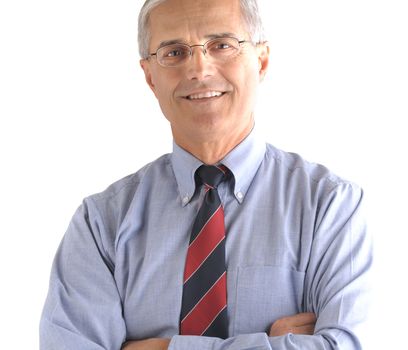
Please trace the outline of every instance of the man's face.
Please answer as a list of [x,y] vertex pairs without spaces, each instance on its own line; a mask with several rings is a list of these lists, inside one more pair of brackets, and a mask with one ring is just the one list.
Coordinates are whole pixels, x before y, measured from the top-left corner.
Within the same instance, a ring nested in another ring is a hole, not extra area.
[[[181,146],[194,142],[210,142],[215,138],[228,135],[232,137],[245,136],[253,126],[253,111],[257,87],[265,72],[268,60],[268,49],[262,45],[254,46],[250,43],[242,43],[240,53],[226,62],[218,62],[204,55],[200,47],[193,48],[193,55],[185,64],[175,67],[162,67],[155,57],[140,61],[148,83],[158,100],[163,113],[170,122],[175,140]],[[151,38],[149,52],[154,53],[164,42],[175,41],[191,45],[204,44],[210,38],[227,33],[240,40],[250,40],[246,27],[241,15],[239,0],[169,0],[158,6],[151,12],[150,23]]]

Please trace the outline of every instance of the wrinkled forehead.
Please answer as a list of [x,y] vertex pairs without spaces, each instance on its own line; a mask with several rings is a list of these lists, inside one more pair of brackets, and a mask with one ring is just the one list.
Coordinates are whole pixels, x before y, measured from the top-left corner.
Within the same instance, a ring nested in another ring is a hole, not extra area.
[[248,37],[246,26],[244,24],[239,0],[167,0],[153,9],[149,17],[149,29],[151,37],[150,44],[150,49],[159,47],[162,42],[180,41],[189,43],[204,40],[219,34],[223,34],[227,33],[240,39],[244,36]]

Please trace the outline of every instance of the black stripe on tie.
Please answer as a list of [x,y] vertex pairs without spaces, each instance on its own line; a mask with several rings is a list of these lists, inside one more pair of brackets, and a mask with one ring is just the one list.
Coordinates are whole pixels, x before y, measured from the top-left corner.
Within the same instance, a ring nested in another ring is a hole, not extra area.
[[228,321],[227,308],[225,308],[217,317],[203,334],[203,336],[213,337],[217,337],[225,339],[228,338],[228,330],[226,325],[228,325]]
[[181,314],[181,320],[185,319],[184,318],[220,277],[225,271],[225,267],[218,262],[225,261],[225,238],[210,255],[200,268],[196,271],[184,285],[183,290],[183,298]]
[[[210,193],[206,193],[204,200],[206,200],[206,205],[202,205],[197,215],[193,225],[192,231],[190,238],[190,244],[196,238],[210,218],[211,218],[220,206],[221,204],[218,194],[216,194],[214,190],[209,190]],[[212,198],[207,198],[208,196],[217,197],[210,201],[208,200]]]

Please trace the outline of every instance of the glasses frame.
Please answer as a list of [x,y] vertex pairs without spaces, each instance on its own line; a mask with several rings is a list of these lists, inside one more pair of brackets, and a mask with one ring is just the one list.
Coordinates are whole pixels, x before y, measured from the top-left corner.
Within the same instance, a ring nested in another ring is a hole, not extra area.
[[[205,57],[207,53],[207,49],[208,44],[216,40],[225,39],[232,39],[236,40],[239,46],[239,49],[236,54],[240,53],[241,44],[246,43],[251,43],[251,41],[247,40],[239,40],[239,39],[235,37],[227,36],[226,37],[220,36],[222,37],[217,37],[210,39],[203,44],[187,45],[189,44],[181,43],[174,43],[162,46],[157,49],[156,52],[150,53],[146,59],[150,59],[150,58],[155,56],[158,63],[160,65],[163,67],[170,68],[177,67],[181,66],[191,59],[191,58],[193,54],[193,48],[196,47],[202,47],[202,51]],[[157,59],[159,51],[167,47],[171,46],[174,45],[181,45],[187,48],[188,46],[189,50],[189,54],[188,58],[184,61],[176,65],[172,66],[165,65],[161,63],[159,59]]]

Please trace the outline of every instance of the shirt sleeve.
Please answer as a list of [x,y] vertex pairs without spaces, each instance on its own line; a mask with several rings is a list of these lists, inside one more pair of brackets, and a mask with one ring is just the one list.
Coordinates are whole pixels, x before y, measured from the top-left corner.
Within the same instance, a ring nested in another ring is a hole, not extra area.
[[306,273],[304,292],[304,311],[314,312],[317,316],[317,321],[314,335],[299,335],[289,334],[278,337],[268,337],[266,333],[262,333],[242,335],[224,340],[215,338],[187,336],[173,336],[169,347],[170,350],[199,349],[228,350],[260,349],[271,350],[327,350],[331,349],[354,350],[364,349],[364,338],[368,333],[366,328],[370,301],[370,272],[372,264],[372,241],[366,232],[366,227],[362,207],[363,191],[356,186],[348,183],[339,185],[322,200],[317,211],[313,243],[311,248],[309,264]]
[[102,349],[119,350],[126,337],[125,324],[122,315],[121,300],[115,282],[113,274],[113,264],[109,262],[101,232],[103,228],[102,222],[95,208],[90,209],[89,202],[84,201],[83,205],[77,210],[61,243],[54,260],[51,274],[49,290],[43,311],[40,324],[40,350],[47,350],[98,350]]

